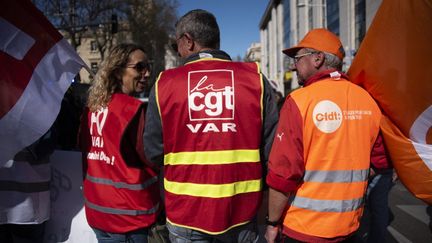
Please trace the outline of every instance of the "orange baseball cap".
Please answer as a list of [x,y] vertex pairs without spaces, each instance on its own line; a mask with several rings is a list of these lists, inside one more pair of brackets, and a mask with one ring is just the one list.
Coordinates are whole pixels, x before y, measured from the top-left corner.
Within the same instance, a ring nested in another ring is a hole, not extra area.
[[319,28],[321,29],[316,29],[310,30],[300,42],[298,45],[284,50],[282,52],[291,57],[294,57],[298,51],[303,48],[309,48],[333,54],[340,58],[341,60],[345,57],[345,52],[342,44],[339,38],[335,34],[324,28]]

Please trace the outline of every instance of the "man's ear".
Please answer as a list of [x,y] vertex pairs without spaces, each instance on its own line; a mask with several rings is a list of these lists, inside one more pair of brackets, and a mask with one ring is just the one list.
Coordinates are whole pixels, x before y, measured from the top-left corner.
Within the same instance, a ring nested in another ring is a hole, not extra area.
[[193,39],[189,33],[185,33],[184,36],[186,37],[184,37],[186,42],[186,46],[189,51],[193,51],[195,47],[195,43]]
[[322,52],[318,52],[314,57],[313,61],[314,65],[315,68],[318,69],[322,66],[324,65],[325,57],[324,53]]

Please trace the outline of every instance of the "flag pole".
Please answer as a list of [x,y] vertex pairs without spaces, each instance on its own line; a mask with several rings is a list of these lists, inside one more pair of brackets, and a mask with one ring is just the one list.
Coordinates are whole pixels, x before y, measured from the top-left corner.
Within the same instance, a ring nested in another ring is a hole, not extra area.
[[95,76],[95,74],[87,64],[85,64],[84,67],[91,76],[93,79]]

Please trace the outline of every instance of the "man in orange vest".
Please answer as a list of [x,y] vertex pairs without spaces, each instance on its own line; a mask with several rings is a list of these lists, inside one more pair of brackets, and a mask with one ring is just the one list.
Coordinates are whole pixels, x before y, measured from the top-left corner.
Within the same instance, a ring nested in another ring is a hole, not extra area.
[[176,42],[179,54],[184,60],[184,65],[161,73],[150,94],[144,137],[144,146],[146,154],[151,161],[164,163],[164,182],[167,223],[171,242],[256,242],[258,236],[255,218],[261,203],[263,183],[263,166],[267,159],[278,117],[278,113],[270,85],[265,79],[256,63],[233,62],[229,55],[219,49],[220,42],[219,27],[213,14],[200,9],[187,12],[176,24]]
[[338,37],[326,29],[313,29],[303,38],[297,46],[282,51],[294,59],[293,69],[297,72],[299,84],[305,86],[289,94],[280,113],[280,119],[269,160],[269,170],[266,180],[269,186],[269,210],[267,220],[266,238],[268,242],[275,242],[280,224],[285,242],[334,242],[351,241],[359,226],[359,222],[363,212],[364,198],[368,180],[370,163],[372,162],[377,171],[389,167],[382,138],[379,132],[381,113],[379,108],[371,96],[360,87],[350,82],[346,76],[340,72],[344,55],[343,47]]

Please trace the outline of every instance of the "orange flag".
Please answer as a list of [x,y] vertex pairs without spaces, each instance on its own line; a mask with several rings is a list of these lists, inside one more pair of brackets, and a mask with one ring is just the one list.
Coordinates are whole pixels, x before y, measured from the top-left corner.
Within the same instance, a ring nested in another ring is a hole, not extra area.
[[352,81],[366,88],[371,95],[376,99],[386,116],[381,125],[387,147],[396,170],[401,181],[415,196],[432,205],[432,60],[432,0],[384,0],[381,5],[364,39],[348,73]]

